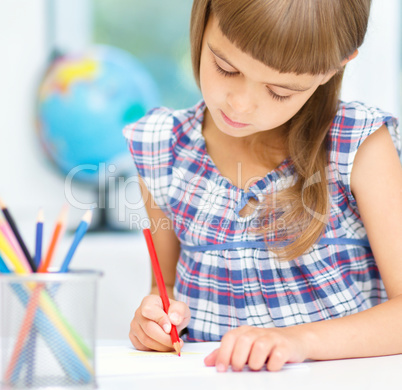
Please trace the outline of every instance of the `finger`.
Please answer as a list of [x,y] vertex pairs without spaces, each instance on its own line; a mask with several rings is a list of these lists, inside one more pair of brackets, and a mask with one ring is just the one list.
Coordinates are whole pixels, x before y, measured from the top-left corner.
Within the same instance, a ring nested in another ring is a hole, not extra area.
[[272,350],[268,359],[267,368],[270,371],[277,371],[281,370],[284,364],[288,361],[289,357],[288,351],[284,348],[278,347],[274,347]]
[[130,325],[129,338],[132,344],[135,348],[139,350],[142,350],[149,349],[142,345],[136,336],[136,326],[137,326],[135,318],[131,321]]
[[265,339],[259,339],[254,342],[251,350],[248,361],[248,365],[251,370],[256,371],[261,370],[263,366],[267,363],[267,359],[271,351],[272,347],[272,341]]
[[129,335],[130,340],[132,344],[137,350],[146,351],[150,351],[151,349],[147,347],[144,346],[132,332],[130,332]]
[[157,296],[149,296],[148,299],[144,299],[139,309],[141,316],[151,321],[156,323],[163,329],[165,333],[169,334],[171,330],[171,323],[168,315],[164,312],[161,298]]
[[160,345],[161,344],[171,347],[170,336],[163,331],[158,324],[145,318],[141,313],[141,306],[136,312],[133,320],[130,325],[131,329],[131,333],[138,339],[141,344],[148,348],[153,349],[160,350],[164,350],[167,348]]
[[223,372],[227,371],[227,369],[231,361],[234,345],[237,337],[235,329],[234,331],[227,332],[222,339],[220,348],[218,350],[215,363],[216,368],[218,372]]
[[169,319],[172,324],[176,325],[176,327],[181,329],[185,328],[188,324],[190,320],[191,316],[191,313],[189,308],[185,303],[177,301],[172,301],[168,311],[168,315]]
[[247,363],[251,349],[255,340],[256,336],[250,332],[242,334],[238,337],[234,345],[231,359],[230,363],[232,367],[233,371],[241,371]]
[[204,362],[205,365],[209,367],[214,366],[215,366],[216,359],[219,349],[215,349],[214,351],[209,354],[209,355],[205,357]]
[[157,323],[150,321],[144,321],[143,323],[139,323],[135,334],[138,339],[144,346],[153,350],[161,351],[165,352],[174,350],[173,348],[170,336],[163,331]]
[[134,319],[131,323],[129,337],[133,345],[136,349],[143,350],[151,350],[156,348],[151,348],[146,345],[149,341],[147,343],[147,336],[142,329],[137,321]]

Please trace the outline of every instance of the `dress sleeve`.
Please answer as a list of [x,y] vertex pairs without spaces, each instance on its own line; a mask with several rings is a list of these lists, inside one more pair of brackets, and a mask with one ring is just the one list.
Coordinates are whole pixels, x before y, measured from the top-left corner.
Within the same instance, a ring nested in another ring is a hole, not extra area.
[[133,158],[136,168],[139,174],[144,181],[155,202],[162,211],[169,217],[169,210],[167,206],[167,197],[168,189],[171,179],[173,156],[172,150],[173,138],[173,128],[174,118],[171,111],[166,108],[157,108],[152,110],[135,123],[128,125],[123,129],[123,133],[127,140],[129,149]]
[[351,174],[354,161],[358,149],[365,139],[385,124],[389,131],[398,154],[401,159],[401,142],[397,119],[390,114],[375,108],[368,107],[361,103],[356,102],[350,103],[341,103],[328,135],[329,164],[328,168],[331,176],[340,184],[343,186],[344,190],[350,201],[355,202],[354,196],[351,192],[350,183]]

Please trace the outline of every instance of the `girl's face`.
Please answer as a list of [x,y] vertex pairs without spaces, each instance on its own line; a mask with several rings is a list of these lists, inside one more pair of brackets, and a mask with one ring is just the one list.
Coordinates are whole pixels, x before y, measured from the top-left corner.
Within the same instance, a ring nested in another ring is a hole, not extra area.
[[200,86],[206,105],[216,127],[225,134],[235,137],[244,137],[260,132],[277,128],[285,123],[296,114],[320,85],[326,83],[335,72],[320,75],[281,73],[269,67],[240,50],[223,35],[219,27],[217,19],[211,16],[208,22],[204,33],[200,64]]

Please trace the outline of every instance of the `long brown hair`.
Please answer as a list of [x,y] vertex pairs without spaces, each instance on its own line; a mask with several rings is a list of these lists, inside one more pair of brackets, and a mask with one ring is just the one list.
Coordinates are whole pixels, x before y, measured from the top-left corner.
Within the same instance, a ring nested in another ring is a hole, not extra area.
[[[307,74],[323,74],[335,70],[335,75],[325,84],[320,86],[295,116],[287,122],[287,150],[296,170],[296,183],[274,195],[268,196],[264,212],[265,222],[260,230],[265,234],[267,245],[284,259],[289,260],[304,254],[320,238],[326,225],[329,206],[329,189],[325,179],[327,162],[326,136],[336,113],[343,74],[342,61],[352,55],[363,42],[367,27],[371,0],[194,0],[191,18],[190,34],[193,69],[196,80],[199,86],[199,76],[201,49],[204,30],[210,14],[214,15],[218,20],[222,33],[241,50],[270,67],[284,73]],[[279,215],[283,229],[279,233],[276,220]],[[255,142],[256,149],[263,142]]]

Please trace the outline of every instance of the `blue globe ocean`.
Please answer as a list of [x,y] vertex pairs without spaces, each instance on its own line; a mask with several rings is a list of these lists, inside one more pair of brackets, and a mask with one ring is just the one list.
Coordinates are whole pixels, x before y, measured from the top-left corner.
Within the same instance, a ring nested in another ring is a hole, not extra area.
[[138,119],[150,109],[160,104],[158,88],[149,73],[135,57],[123,50],[106,46],[97,46],[81,56],[68,56],[60,57],[51,64],[40,85],[37,107],[37,128],[40,141],[50,159],[64,175],[74,170],[74,179],[90,184],[95,184],[98,180],[98,168],[101,163],[116,164],[129,156],[125,141],[122,135],[122,130],[125,125]]

